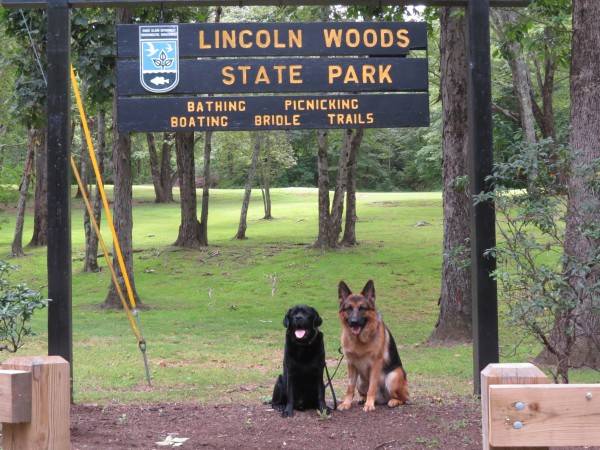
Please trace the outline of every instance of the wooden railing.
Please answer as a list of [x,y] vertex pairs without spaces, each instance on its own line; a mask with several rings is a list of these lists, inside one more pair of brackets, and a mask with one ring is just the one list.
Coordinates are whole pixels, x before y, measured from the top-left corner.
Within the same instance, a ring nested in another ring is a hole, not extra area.
[[490,364],[481,372],[481,390],[483,445],[483,450],[524,449],[546,450],[550,447],[561,446],[600,446],[600,384],[550,384],[546,375],[536,366],[528,364]]
[[71,448],[70,439],[70,370],[68,362],[57,356],[45,357],[18,357],[10,359],[0,366],[0,422],[2,422],[2,450],[63,450]]

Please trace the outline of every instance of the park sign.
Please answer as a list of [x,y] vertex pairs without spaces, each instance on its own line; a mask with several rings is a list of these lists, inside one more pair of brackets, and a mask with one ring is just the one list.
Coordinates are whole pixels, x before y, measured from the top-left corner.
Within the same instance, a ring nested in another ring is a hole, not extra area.
[[384,128],[429,126],[428,73],[427,59],[413,52],[427,50],[426,24],[418,22],[347,22],[343,23],[221,23],[134,25],[119,25],[117,29],[118,51],[117,67],[118,127],[122,132],[141,131],[202,131],[345,128],[352,127]]

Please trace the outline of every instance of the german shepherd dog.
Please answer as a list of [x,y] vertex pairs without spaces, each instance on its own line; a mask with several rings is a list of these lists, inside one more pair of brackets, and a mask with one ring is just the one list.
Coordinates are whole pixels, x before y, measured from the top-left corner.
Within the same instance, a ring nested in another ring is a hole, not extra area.
[[351,408],[356,387],[360,396],[360,403],[364,402],[363,411],[373,411],[376,404],[387,404],[390,408],[404,404],[408,399],[408,388],[406,372],[403,368],[394,339],[375,307],[375,290],[373,281],[369,280],[360,294],[353,294],[345,282],[341,281],[338,288],[339,298],[339,317],[342,325],[341,346],[343,353],[347,359],[349,382],[344,399],[338,408],[343,411]]

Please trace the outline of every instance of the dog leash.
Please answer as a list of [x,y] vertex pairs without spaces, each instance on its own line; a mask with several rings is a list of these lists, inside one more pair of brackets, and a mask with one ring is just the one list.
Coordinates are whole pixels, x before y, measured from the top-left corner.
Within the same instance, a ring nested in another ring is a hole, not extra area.
[[344,356],[344,355],[341,350],[341,346],[340,348],[339,346],[338,351],[341,355],[341,356],[334,371],[332,376],[330,376],[327,364],[325,364],[325,368],[326,374],[328,381],[325,387],[329,386],[330,388],[333,400],[333,409],[337,411],[337,401],[334,389],[332,383],[332,381],[336,374],[343,360]]

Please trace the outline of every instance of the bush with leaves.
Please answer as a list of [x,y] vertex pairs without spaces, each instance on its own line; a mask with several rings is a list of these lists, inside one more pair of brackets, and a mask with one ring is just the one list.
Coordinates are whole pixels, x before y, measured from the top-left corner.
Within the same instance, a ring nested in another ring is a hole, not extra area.
[[1,260],[0,261],[0,351],[16,352],[23,344],[24,337],[35,335],[30,325],[30,321],[34,312],[39,309],[46,307],[49,300],[43,298],[40,292],[30,289],[24,284],[12,284],[9,279],[10,274],[17,268]]
[[[496,248],[488,250],[488,256],[497,258],[498,267],[493,275],[500,285],[501,298],[505,305],[509,322],[539,342],[555,363],[551,370],[555,382],[568,383],[571,356],[577,339],[585,330],[585,324],[592,314],[600,321],[600,284],[586,285],[585,280],[600,267],[600,252],[595,252],[577,260],[563,253],[568,196],[565,180],[570,176],[583,177],[590,186],[598,184],[600,164],[593,164],[585,169],[585,173],[572,173],[569,149],[549,141],[543,141],[537,144],[524,146],[521,152],[505,163],[497,164],[491,180],[494,184],[495,192],[476,195],[475,203],[494,200],[496,206],[498,230],[500,238]],[[599,224],[583,224],[581,231],[591,239],[597,239]]]

